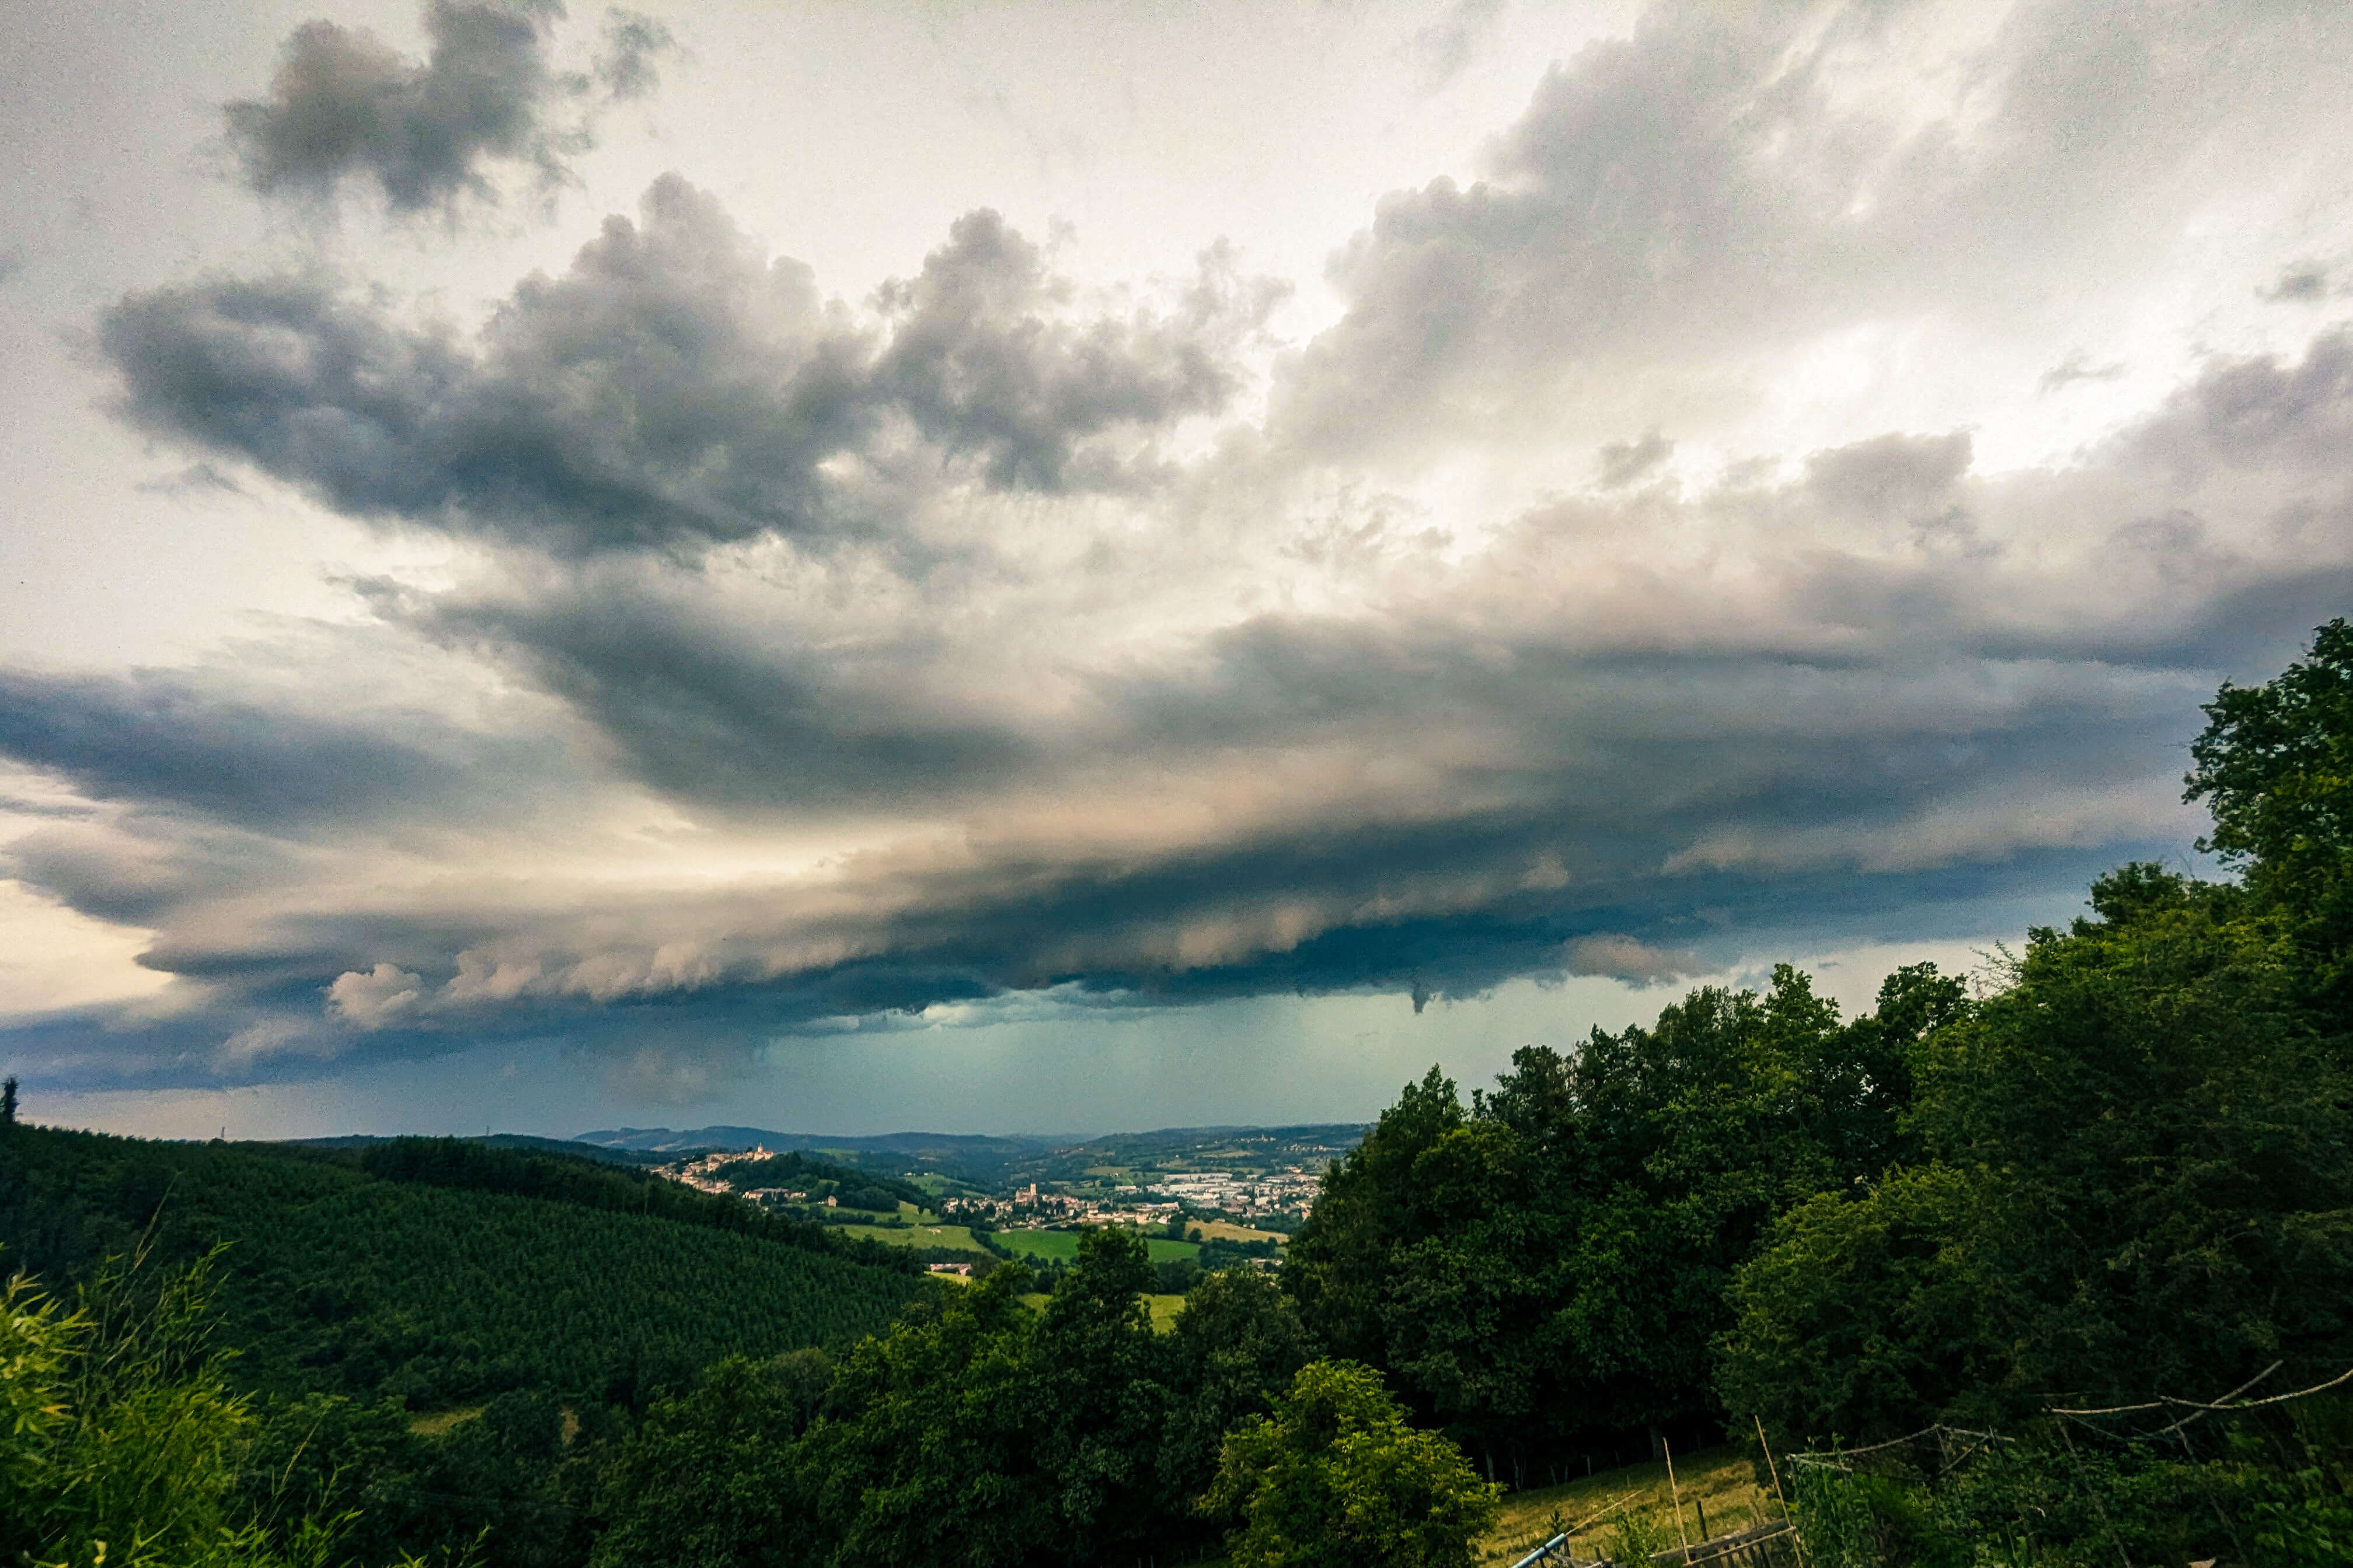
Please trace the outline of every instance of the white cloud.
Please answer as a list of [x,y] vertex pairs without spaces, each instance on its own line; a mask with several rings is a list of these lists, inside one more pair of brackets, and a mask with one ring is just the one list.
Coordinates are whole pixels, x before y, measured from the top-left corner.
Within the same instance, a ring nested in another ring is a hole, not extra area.
[[372,1030],[387,1026],[416,1007],[423,995],[422,977],[387,963],[379,963],[369,972],[348,971],[338,976],[327,988],[328,1006],[343,1018],[360,1029]]

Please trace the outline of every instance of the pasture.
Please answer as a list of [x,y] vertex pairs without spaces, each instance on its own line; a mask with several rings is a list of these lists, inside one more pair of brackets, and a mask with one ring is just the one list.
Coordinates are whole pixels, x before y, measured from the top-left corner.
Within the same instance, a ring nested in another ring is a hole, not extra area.
[[[997,1232],[997,1243],[1015,1255],[1051,1261],[1072,1262],[1077,1258],[1080,1231],[1015,1230]],[[1150,1261],[1155,1264],[1176,1259],[1197,1258],[1200,1249],[1198,1244],[1158,1237],[1146,1238]]]
[[849,1225],[838,1227],[844,1236],[873,1239],[889,1245],[919,1247],[946,1247],[985,1255],[987,1250],[972,1235],[968,1227],[962,1226],[910,1224],[893,1226]]

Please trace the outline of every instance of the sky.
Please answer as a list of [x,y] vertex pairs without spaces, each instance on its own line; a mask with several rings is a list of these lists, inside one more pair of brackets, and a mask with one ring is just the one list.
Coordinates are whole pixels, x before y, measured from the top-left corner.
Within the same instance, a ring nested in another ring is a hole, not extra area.
[[1853,1014],[1901,963],[1972,973],[2129,858],[2208,870],[2180,775],[2216,688],[2267,679],[2353,598],[2353,21],[2343,6],[2058,4],[885,3],[560,6],[539,0],[0,5],[0,1057],[35,1120],[173,1137],[702,1125],[1050,1132],[1369,1118],[1432,1062],[1479,1084],[1517,1048],[1640,1022],[1694,985],[1759,986],[1788,961]]

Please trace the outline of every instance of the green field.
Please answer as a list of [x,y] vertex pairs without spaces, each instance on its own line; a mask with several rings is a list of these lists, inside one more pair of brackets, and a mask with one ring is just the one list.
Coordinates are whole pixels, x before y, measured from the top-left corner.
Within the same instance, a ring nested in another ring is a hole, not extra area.
[[947,1247],[986,1255],[987,1249],[973,1236],[968,1227],[961,1226],[912,1225],[891,1226],[853,1225],[838,1227],[847,1236],[874,1240],[889,1245],[919,1247]]
[[[1077,1259],[1080,1231],[1008,1231],[997,1233],[998,1244],[1017,1255],[1053,1261],[1070,1262]],[[1150,1262],[1155,1263],[1198,1257],[1198,1244],[1153,1237],[1147,1239]]]

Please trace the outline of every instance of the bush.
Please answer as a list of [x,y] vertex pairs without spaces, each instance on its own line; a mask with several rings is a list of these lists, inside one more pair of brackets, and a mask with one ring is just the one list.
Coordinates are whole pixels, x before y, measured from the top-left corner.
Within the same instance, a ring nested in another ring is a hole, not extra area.
[[1317,1362],[1302,1368],[1271,1417],[1251,1417],[1226,1437],[1217,1480],[1203,1504],[1205,1511],[1240,1518],[1228,1542],[1234,1568],[1296,1568],[1341,1561],[1374,1568],[1469,1568],[1479,1560],[1475,1542],[1496,1520],[1501,1488],[1480,1481],[1461,1452],[1437,1434],[1413,1429],[1373,1369],[1345,1362]]

